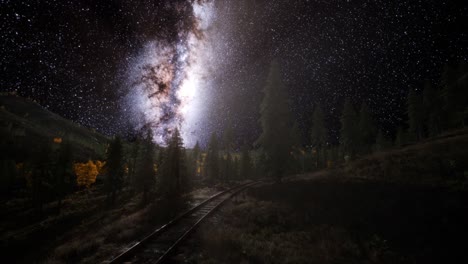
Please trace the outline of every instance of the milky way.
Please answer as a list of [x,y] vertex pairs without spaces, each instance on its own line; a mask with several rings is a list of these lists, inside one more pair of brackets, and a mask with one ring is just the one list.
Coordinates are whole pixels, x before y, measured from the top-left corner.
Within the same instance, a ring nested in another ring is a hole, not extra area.
[[203,92],[209,84],[208,76],[209,68],[206,60],[210,58],[209,27],[214,15],[213,3],[208,1],[194,2],[192,7],[194,17],[192,30],[184,32],[181,28],[176,41],[170,42],[163,39],[152,40],[145,44],[141,51],[127,66],[128,81],[124,84],[128,93],[123,102],[129,110],[133,125],[138,129],[146,125],[151,127],[155,135],[155,140],[160,144],[165,144],[172,133],[178,127],[187,145],[192,145],[196,142],[197,119],[201,110],[201,100],[207,96]]

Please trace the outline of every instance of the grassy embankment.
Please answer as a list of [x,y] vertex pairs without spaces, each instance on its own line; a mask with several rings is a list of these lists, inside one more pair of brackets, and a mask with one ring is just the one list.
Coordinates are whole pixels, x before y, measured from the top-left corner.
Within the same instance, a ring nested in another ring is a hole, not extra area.
[[209,223],[202,226],[185,246],[181,248],[175,260],[191,263],[462,263],[467,260],[465,239],[468,235],[468,194],[467,190],[468,152],[468,130],[450,133],[399,149],[373,154],[337,168],[291,178],[283,184],[267,184],[249,190],[246,195],[229,204]]

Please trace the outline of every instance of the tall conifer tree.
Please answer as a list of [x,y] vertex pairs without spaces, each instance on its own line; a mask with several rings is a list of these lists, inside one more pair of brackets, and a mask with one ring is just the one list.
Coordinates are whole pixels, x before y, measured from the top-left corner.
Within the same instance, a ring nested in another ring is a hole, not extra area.
[[407,109],[408,119],[409,131],[416,140],[422,139],[423,134],[423,126],[424,120],[422,100],[420,95],[416,93],[413,89],[410,89],[408,96],[407,103],[408,111]]
[[161,168],[161,187],[163,194],[167,197],[177,197],[181,195],[187,191],[189,186],[187,173],[187,169],[185,161],[185,150],[183,146],[183,141],[177,128],[173,133],[166,150]]
[[363,102],[359,114],[359,122],[358,127],[359,131],[358,135],[360,140],[359,141],[359,148],[361,153],[366,154],[370,152],[371,148],[374,143],[376,135],[376,127],[371,113],[366,103]]
[[153,134],[151,129],[147,128],[144,138],[143,138],[141,147],[139,152],[139,156],[137,164],[136,175],[136,184],[137,190],[143,193],[142,202],[145,203],[148,201],[148,196],[150,192],[154,189],[156,184],[155,157],[155,146],[153,140]]
[[340,143],[342,147],[344,154],[351,158],[354,158],[358,147],[359,138],[358,131],[358,117],[354,108],[350,100],[346,98],[343,111],[341,118],[341,130]]
[[210,140],[208,145],[206,158],[205,165],[206,176],[209,181],[214,181],[218,179],[219,179],[220,168],[219,161],[219,144],[218,139],[216,133],[212,133]]
[[263,151],[265,152],[267,159],[269,175],[273,177],[278,181],[284,176],[290,156],[289,154],[291,149],[290,130],[291,124],[290,117],[290,113],[287,100],[288,97],[281,76],[280,66],[277,61],[273,61],[271,65],[266,84],[263,91],[264,97],[260,108],[262,133],[257,141]]
[[122,143],[120,137],[116,136],[111,143],[108,150],[107,156],[107,160],[105,165],[106,179],[106,187],[108,198],[111,203],[114,203],[116,196],[117,192],[122,188],[124,172],[123,152],[123,148]]
[[311,139],[311,143],[315,150],[316,160],[316,167],[322,167],[323,165],[320,161],[320,154],[325,147],[326,147],[328,132],[325,125],[325,121],[324,114],[320,105],[319,104],[315,107],[312,118]]

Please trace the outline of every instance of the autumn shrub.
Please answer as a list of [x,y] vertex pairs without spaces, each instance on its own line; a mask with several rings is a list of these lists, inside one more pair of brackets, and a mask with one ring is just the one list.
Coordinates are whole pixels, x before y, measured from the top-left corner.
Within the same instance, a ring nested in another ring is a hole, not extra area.
[[97,176],[101,173],[105,163],[98,160],[96,161],[88,160],[88,162],[84,163],[78,163],[78,162],[74,164],[74,171],[77,178],[77,182],[78,186],[83,187],[89,188],[90,186],[96,182],[96,180]]

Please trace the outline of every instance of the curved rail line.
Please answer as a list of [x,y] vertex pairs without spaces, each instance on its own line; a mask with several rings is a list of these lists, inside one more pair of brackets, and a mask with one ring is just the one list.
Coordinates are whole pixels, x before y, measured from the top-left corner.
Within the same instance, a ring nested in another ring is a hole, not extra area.
[[153,232],[138,242],[110,261],[102,262],[107,264],[128,263],[162,263],[173,251],[202,221],[216,210],[221,205],[238,193],[260,182],[256,181],[239,185],[228,190],[218,193],[177,217]]

